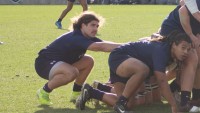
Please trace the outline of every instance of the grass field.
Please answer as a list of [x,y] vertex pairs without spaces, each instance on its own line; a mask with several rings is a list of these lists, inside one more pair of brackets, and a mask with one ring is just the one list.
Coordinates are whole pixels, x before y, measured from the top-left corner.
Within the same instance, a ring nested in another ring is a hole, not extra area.
[[[60,35],[68,31],[68,27],[70,24],[70,18],[80,13],[82,9],[80,5],[75,5],[73,9],[63,21],[63,25],[64,29],[62,30],[57,29],[54,24],[61,12],[66,7],[63,5],[37,5],[39,6],[31,5],[26,6],[24,5],[0,5],[0,41],[4,41],[4,45],[0,45],[0,112],[3,113],[76,113],[81,111],[75,109],[75,106],[69,102],[69,98],[72,87],[72,83],[55,90],[50,97],[55,105],[50,107],[42,106],[38,103],[36,96],[36,90],[44,85],[43,84],[47,82],[40,78],[36,73],[34,69],[34,60],[37,56],[38,51],[47,45]],[[134,41],[142,37],[149,36],[159,28],[163,20],[171,10],[176,6],[160,5],[98,5],[90,5],[89,10],[93,11],[105,17],[106,21],[105,25],[99,30],[98,37],[107,40],[118,42],[125,42]],[[87,81],[89,83],[96,79],[102,82],[106,82],[109,76],[107,63],[108,53],[86,52],[95,58],[95,66]],[[134,109],[135,113],[170,113],[169,105],[152,105],[150,106],[141,106]],[[86,110],[82,111],[84,113],[112,113],[113,110],[104,106],[94,109],[94,105],[88,104]]]

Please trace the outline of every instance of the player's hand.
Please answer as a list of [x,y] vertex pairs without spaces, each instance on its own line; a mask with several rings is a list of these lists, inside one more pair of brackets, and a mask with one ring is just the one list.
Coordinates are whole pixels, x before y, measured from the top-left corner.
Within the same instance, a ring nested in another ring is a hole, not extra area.
[[192,47],[195,48],[199,48],[200,44],[200,39],[197,38],[200,38],[200,36],[197,36],[197,37],[193,35],[193,36],[190,37],[192,41]]

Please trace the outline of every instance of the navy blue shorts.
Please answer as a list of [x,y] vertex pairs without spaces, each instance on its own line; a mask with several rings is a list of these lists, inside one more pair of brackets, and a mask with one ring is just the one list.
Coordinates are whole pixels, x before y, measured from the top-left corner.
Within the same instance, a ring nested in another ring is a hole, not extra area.
[[110,54],[108,62],[109,63],[110,71],[110,79],[111,83],[121,82],[126,84],[126,82],[130,79],[128,78],[120,77],[120,76],[116,74],[117,67],[124,61],[128,59],[129,58],[131,58],[131,56],[130,56],[125,53],[117,51],[114,51]]
[[160,35],[165,36],[167,36],[172,32],[176,30],[171,27],[164,25],[162,25],[160,31]]
[[193,18],[189,18],[191,19],[190,22],[192,23],[190,23],[192,27],[192,31],[194,35],[200,34],[200,27],[199,29],[200,25],[200,22],[196,20],[196,19],[192,17]]
[[120,77],[120,76],[115,73],[111,70],[110,71],[110,79],[109,80],[111,84],[113,84],[117,82],[120,82],[126,84],[129,79],[129,78]]
[[59,61],[47,59],[45,58],[41,58],[39,57],[35,59],[35,69],[38,75],[43,78],[47,80],[49,80],[49,74],[52,67],[58,62],[59,62]]
[[76,1],[74,0],[67,0],[74,3]]

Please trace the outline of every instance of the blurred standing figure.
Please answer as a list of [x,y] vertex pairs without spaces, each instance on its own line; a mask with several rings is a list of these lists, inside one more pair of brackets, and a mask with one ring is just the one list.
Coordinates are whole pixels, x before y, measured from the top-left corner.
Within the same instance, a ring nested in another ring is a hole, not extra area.
[[[70,11],[73,7],[73,3],[74,5],[75,0],[67,0],[67,5],[66,9],[63,10],[60,16],[56,22],[55,25],[56,25],[58,29],[62,29],[62,23],[61,23],[63,19],[68,13],[69,11],[70,13]],[[88,9],[87,0],[79,0],[79,2],[81,5],[83,9],[83,11],[87,11]]]
[[71,102],[75,102],[75,101],[80,94],[82,86],[86,80],[90,73],[94,65],[94,61],[92,56],[85,54],[87,50],[94,51],[110,52],[121,44],[112,42],[104,41],[96,37],[97,31],[98,33],[99,22],[102,22],[100,17],[93,13],[89,12],[84,12],[75,19],[73,23],[73,31],[66,33],[62,35],[45,48],[44,48],[39,52],[38,56],[35,61],[35,69],[38,75],[42,78],[49,81],[41,88],[37,91],[37,95],[39,100],[41,104],[51,105],[52,103],[49,97],[50,92],[57,88],[72,82],[74,81],[73,90],[70,100]]

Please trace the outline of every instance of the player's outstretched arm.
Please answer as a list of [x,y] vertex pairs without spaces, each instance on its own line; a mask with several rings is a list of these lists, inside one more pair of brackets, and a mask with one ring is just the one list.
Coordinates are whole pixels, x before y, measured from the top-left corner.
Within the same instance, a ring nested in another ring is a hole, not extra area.
[[95,42],[91,44],[88,48],[88,50],[95,51],[110,52],[114,49],[123,44],[119,43],[117,43],[105,41],[102,42]]

